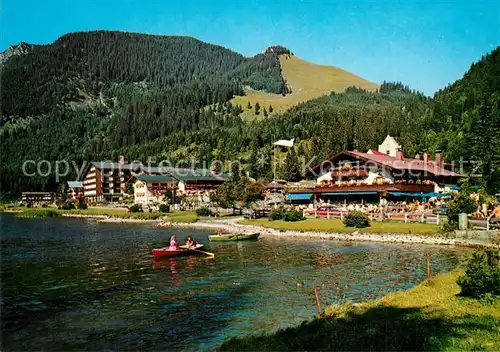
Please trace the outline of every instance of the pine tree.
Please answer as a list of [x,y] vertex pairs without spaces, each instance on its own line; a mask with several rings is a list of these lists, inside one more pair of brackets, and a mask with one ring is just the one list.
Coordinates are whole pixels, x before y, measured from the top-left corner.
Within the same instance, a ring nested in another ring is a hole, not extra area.
[[258,152],[257,149],[255,149],[251,148],[251,152],[249,160],[249,166],[250,176],[256,179],[258,179],[260,175],[259,174],[258,156]]
[[268,113],[265,107],[263,109],[263,114],[266,118],[268,115]]
[[272,113],[273,112],[273,108],[272,105],[269,105],[269,113]]
[[473,124],[467,137],[468,144],[471,148],[470,154],[474,159],[473,161],[479,164],[482,176],[486,184],[487,191],[493,193],[500,189],[500,181],[498,177],[500,174],[500,154],[497,152],[492,152],[492,150],[500,151],[500,109],[492,102],[492,98],[483,98],[479,105],[474,111],[475,117]]
[[252,107],[251,103],[250,102],[249,100],[247,104],[247,108],[249,111]]
[[290,148],[286,155],[282,169],[282,177],[288,181],[296,181],[300,179],[300,168],[298,158],[294,149],[295,148]]
[[259,115],[260,111],[260,104],[257,102],[256,101],[255,108],[255,115]]

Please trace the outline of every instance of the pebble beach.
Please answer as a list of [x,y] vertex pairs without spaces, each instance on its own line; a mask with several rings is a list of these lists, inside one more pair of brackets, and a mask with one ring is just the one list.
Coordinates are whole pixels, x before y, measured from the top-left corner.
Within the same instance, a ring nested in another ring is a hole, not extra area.
[[397,243],[443,245],[452,245],[472,247],[495,247],[500,248],[500,245],[492,243],[490,244],[478,240],[447,237],[436,234],[435,236],[423,235],[397,234],[375,234],[354,232],[349,234],[347,233],[336,233],[316,231],[303,231],[281,230],[258,226],[237,223],[244,218],[232,218],[230,219],[224,219],[204,220],[191,223],[162,222],[157,225],[159,227],[178,227],[203,229],[207,229],[229,233],[250,233],[259,232],[262,238],[275,238],[297,240],[308,240],[312,239],[327,240],[352,241],[384,242]]

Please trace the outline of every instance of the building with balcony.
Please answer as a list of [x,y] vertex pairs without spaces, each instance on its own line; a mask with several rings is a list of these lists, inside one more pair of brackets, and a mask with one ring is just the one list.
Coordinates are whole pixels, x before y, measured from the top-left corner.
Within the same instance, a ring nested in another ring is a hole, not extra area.
[[84,189],[83,182],[81,181],[69,181],[67,182],[68,188],[66,195],[68,199],[78,199],[84,197]]
[[288,200],[306,201],[310,200],[314,202],[319,199],[332,202],[350,200],[377,201],[383,198],[391,198],[395,200],[409,198],[428,198],[446,194],[457,184],[462,175],[453,171],[454,164],[445,163],[441,153],[436,153],[434,160],[430,160],[429,155],[425,152],[422,157],[418,155],[413,158],[405,157],[398,144],[391,136],[387,137],[377,150],[370,149],[365,153],[357,151],[343,151],[334,155],[321,163],[313,167],[313,171],[318,175],[315,188],[297,190],[289,193]]
[[54,192],[32,191],[28,191],[26,192],[22,192],[21,197],[21,201],[23,202],[27,202],[31,203],[36,202],[52,202],[56,200],[56,195]]
[[80,181],[83,183],[83,191],[84,197],[91,201],[100,201],[104,200],[111,201],[116,201],[122,198],[126,194],[127,185],[133,183],[135,172],[140,172],[140,166],[133,164],[127,164],[122,156],[119,163],[107,161],[101,162],[90,162]]
[[144,167],[142,174],[136,176],[136,180],[134,184],[134,201],[136,204],[147,205],[154,203],[160,203],[164,201],[165,195],[171,192],[175,195],[193,199],[194,200],[205,201],[209,201],[209,192],[214,190],[229,178],[227,174],[217,174],[205,169],[162,168],[152,167]]

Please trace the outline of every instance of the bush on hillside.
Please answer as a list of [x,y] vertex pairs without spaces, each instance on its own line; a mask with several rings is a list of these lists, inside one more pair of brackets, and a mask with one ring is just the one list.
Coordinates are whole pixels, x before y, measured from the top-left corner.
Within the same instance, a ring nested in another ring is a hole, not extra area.
[[199,216],[211,216],[212,214],[211,210],[207,207],[202,207],[196,210],[196,214]]
[[360,211],[350,211],[345,217],[343,221],[344,225],[347,227],[363,228],[371,226],[370,225],[370,220],[368,216],[362,212]]
[[500,295],[500,251],[498,250],[491,249],[484,251],[478,251],[474,253],[467,263],[465,274],[457,280],[458,285],[461,287],[462,295],[478,298],[482,297],[485,295]]
[[159,207],[159,212],[162,213],[168,213],[170,210],[170,206],[167,204],[161,204]]
[[133,205],[128,208],[129,213],[130,212],[136,213],[139,212],[143,212],[142,206],[138,204],[135,204]]

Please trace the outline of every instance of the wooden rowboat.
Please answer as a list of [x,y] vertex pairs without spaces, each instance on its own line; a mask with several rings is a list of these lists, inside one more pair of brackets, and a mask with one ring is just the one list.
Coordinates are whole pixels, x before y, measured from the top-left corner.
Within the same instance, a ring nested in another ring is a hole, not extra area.
[[153,248],[152,253],[155,259],[159,258],[168,257],[176,257],[190,255],[194,255],[203,254],[203,252],[196,251],[204,247],[205,246],[201,244],[197,244],[196,247],[197,250],[188,249],[185,245],[181,245],[179,246],[180,250],[174,251],[168,250],[168,247],[159,249],[154,249]]
[[251,240],[255,240],[259,238],[260,233],[252,233],[248,234],[218,234],[210,235],[208,236],[210,241],[236,241]]

